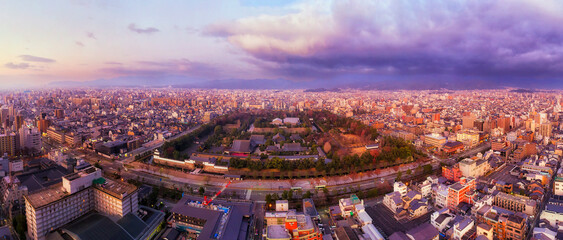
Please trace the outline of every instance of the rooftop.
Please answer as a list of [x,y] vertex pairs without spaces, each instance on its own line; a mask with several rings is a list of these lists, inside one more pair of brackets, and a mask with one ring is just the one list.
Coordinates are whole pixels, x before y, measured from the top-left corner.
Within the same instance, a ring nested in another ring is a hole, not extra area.
[[267,238],[270,239],[288,239],[292,237],[286,229],[284,225],[268,225],[267,230]]
[[121,199],[137,190],[137,187],[134,185],[126,183],[107,179],[107,181],[103,184],[96,184],[94,188],[98,189],[115,197]]
[[58,183],[42,190],[28,195],[26,196],[25,197],[33,207],[37,209],[38,208],[42,207],[61,199],[68,195],[68,194],[64,189],[62,186],[62,183]]

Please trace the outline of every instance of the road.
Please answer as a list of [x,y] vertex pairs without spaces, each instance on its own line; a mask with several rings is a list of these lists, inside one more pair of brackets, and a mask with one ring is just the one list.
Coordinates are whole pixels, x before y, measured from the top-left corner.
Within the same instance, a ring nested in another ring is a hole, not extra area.
[[458,154],[453,155],[451,158],[457,159],[460,158],[464,158],[473,156],[480,152],[486,151],[487,150],[491,148],[491,143],[492,142],[488,141],[476,147],[463,152]]
[[129,163],[135,161],[134,157],[139,154],[149,151],[152,151],[156,149],[161,147],[165,142],[169,142],[188,134],[201,127],[201,123],[181,133],[169,138],[164,141],[157,142],[153,144],[150,146],[143,146],[140,148],[131,151],[130,156],[122,160],[125,163]]

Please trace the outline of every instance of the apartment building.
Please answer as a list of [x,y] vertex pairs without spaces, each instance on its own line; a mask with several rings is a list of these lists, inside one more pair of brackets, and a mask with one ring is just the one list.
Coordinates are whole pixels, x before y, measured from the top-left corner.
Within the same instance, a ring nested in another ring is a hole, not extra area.
[[517,212],[521,212],[530,215],[534,215],[536,211],[536,202],[528,197],[524,196],[507,194],[508,193],[500,192],[494,196],[493,200],[493,204],[496,206],[513,211]]
[[476,182],[475,178],[470,177],[466,178],[467,177],[462,177],[459,182],[458,182],[448,187],[448,208],[454,210],[455,210],[460,203],[464,202],[472,204],[474,200],[475,192],[475,186]]
[[460,169],[458,164],[457,164],[453,166],[443,166],[442,169],[442,176],[446,178],[447,180],[451,181],[458,182],[462,176],[462,173]]
[[6,134],[1,134],[0,137],[0,155],[7,154],[10,156],[14,156],[16,153],[17,149],[17,145],[20,142],[16,142],[17,137],[15,133],[8,133]]
[[[511,239],[525,239],[527,230],[526,218],[517,213],[508,210],[500,209],[494,206],[484,205],[476,211],[475,217],[482,229],[489,233],[491,232],[486,225],[490,226],[492,228],[493,238],[488,233],[486,238],[492,239],[490,238],[502,240]],[[480,230],[481,234],[484,231]]]
[[62,183],[53,185],[43,190],[24,196],[29,237],[34,240],[45,239],[47,234],[82,216],[91,211],[95,210],[114,219],[122,217],[126,214],[131,212],[136,213],[138,210],[137,188],[133,185],[106,180],[101,175],[101,170],[94,167],[90,167],[81,171],[64,176]]

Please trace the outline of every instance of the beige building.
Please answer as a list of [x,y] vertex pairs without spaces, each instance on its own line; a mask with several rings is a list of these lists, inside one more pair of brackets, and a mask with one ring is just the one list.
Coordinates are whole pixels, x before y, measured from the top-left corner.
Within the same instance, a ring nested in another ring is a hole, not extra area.
[[463,177],[472,177],[477,178],[484,175],[490,170],[490,167],[489,162],[483,159],[476,160],[468,158],[465,159],[459,162],[459,167]]
[[26,209],[26,216],[28,228],[28,234],[31,239],[45,239],[48,233],[55,230],[93,210],[95,210],[112,218],[115,220],[131,212],[136,213],[138,210],[137,187],[129,184],[107,180],[101,177],[101,170],[94,167],[90,167],[79,172],[73,173],[63,177],[62,183],[54,185],[46,189],[24,196]]
[[447,139],[441,135],[440,134],[432,133],[434,134],[429,134],[424,136],[424,143],[435,147],[440,147],[445,143]]
[[529,197],[517,195],[513,195],[502,192],[500,192],[494,196],[493,203],[496,206],[513,211],[517,212],[521,212],[526,214],[530,216],[534,215],[536,211],[536,205],[537,205],[536,201],[529,198]]
[[480,135],[478,132],[470,131],[461,131],[456,134],[456,140],[463,143],[463,144],[469,148],[472,148],[478,145],[480,140]]

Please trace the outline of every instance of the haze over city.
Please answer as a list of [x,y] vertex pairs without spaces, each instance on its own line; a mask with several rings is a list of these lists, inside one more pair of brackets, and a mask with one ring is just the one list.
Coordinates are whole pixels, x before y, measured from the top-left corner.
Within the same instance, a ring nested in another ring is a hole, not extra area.
[[216,88],[308,88],[325,87],[385,89],[462,89],[516,87],[527,88],[560,88],[563,53],[563,2],[554,0],[480,1],[279,1],[159,1],[140,3],[133,1],[77,1],[8,1],[0,9],[0,36],[2,47],[0,58],[0,80],[3,88],[102,86],[170,86]]

